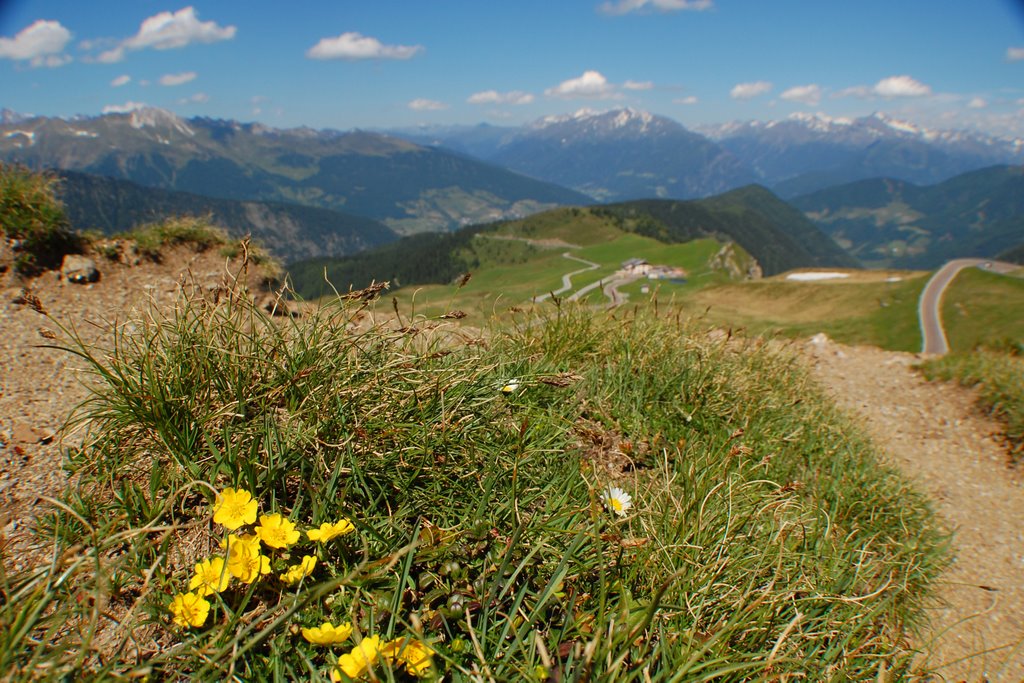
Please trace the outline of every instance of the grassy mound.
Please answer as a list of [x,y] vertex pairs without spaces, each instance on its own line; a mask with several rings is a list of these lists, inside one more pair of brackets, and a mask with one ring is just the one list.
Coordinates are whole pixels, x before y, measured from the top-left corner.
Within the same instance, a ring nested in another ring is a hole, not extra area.
[[15,244],[14,268],[19,274],[34,275],[43,270],[59,267],[65,254],[75,253],[81,249],[81,238],[69,228],[62,205],[55,197],[55,186],[58,181],[54,176],[35,173],[24,168],[0,163],[0,228],[6,238]]
[[137,320],[115,328],[111,351],[69,345],[90,364],[99,383],[77,417],[89,436],[67,459],[77,484],[39,529],[53,544],[53,563],[27,575],[2,577],[0,667],[16,680],[43,676],[217,680],[405,680],[419,675],[453,680],[743,680],[801,675],[815,679],[860,680],[900,676],[911,667],[907,636],[941,556],[928,508],[894,473],[879,465],[865,440],[827,404],[791,358],[762,344],[706,334],[675,316],[619,317],[563,307],[483,338],[436,318],[370,325],[370,290],[323,307],[314,317],[276,321],[231,292],[187,296],[170,316]]

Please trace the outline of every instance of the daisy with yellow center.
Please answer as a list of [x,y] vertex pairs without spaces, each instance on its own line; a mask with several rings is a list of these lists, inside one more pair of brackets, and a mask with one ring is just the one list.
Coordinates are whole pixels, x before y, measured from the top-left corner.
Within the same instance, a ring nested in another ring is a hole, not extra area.
[[509,395],[516,393],[519,390],[520,384],[519,380],[515,378],[509,380],[506,384],[502,386],[500,390],[502,394]]
[[315,556],[305,555],[299,564],[289,566],[288,570],[280,576],[281,580],[288,585],[292,585],[297,583],[312,573],[315,567],[316,561]]
[[399,662],[405,665],[406,670],[415,677],[423,677],[431,671],[433,650],[423,642],[414,638],[402,637],[388,642],[381,650],[381,655],[392,663]]
[[175,595],[170,605],[169,609],[173,616],[173,623],[182,627],[200,627],[206,622],[211,606],[210,602],[193,592]]
[[617,487],[608,487],[602,494],[602,498],[609,511],[621,517],[625,517],[632,506],[632,500],[630,495],[622,489]]
[[348,519],[342,518],[337,523],[322,523],[318,529],[310,529],[306,531],[307,538],[311,541],[327,542],[339,536],[345,535],[354,531],[355,527]]
[[277,512],[273,514],[260,516],[260,525],[256,529],[256,534],[265,545],[278,549],[287,547],[299,541],[300,532],[295,528],[295,524]]
[[226,589],[232,576],[226,569],[224,559],[219,556],[199,562],[195,566],[195,573],[190,582],[189,588],[201,596],[205,596],[220,592]]
[[245,524],[252,524],[256,521],[258,502],[252,498],[251,493],[245,490],[228,487],[217,495],[213,508],[214,515],[213,519],[215,523],[220,524],[230,530],[234,530]]
[[331,671],[330,675],[333,682],[343,681],[342,672],[350,679],[357,679],[364,675],[377,660],[381,649],[380,639],[378,635],[374,635],[361,640],[359,644],[348,653],[341,655],[338,660],[336,668]]
[[349,638],[353,630],[351,622],[342,624],[336,627],[329,622],[324,622],[320,627],[302,628],[301,632],[304,638],[309,642],[318,645],[333,645],[343,642]]
[[261,553],[259,537],[251,536],[239,537],[231,533],[221,545],[227,549],[227,565],[229,573],[244,583],[250,584],[260,576],[271,572],[270,559]]

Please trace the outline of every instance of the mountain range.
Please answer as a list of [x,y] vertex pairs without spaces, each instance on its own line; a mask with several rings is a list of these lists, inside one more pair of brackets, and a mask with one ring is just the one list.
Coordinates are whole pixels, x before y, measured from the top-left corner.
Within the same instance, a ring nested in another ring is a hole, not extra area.
[[938,182],[964,172],[998,164],[1024,163],[1024,140],[992,137],[976,132],[931,130],[878,113],[857,119],[831,118],[824,115],[796,114],[782,121],[730,123],[688,130],[672,119],[630,109],[597,112],[585,109],[570,115],[545,118],[519,128],[488,126],[446,126],[391,130],[390,134],[425,144],[462,151],[526,174],[576,189],[602,201],[658,197],[684,199],[708,196],[754,182],[764,185],[786,198],[839,184],[872,177],[889,177],[922,184]]
[[878,267],[933,268],[954,257],[994,257],[1005,251],[1024,244],[1024,166],[996,166],[962,174],[935,185],[921,186],[903,180],[876,178],[833,187],[792,199],[790,203],[804,212],[815,224],[866,265]]
[[285,201],[353,213],[381,221],[400,232],[453,229],[467,224],[522,216],[549,207],[590,201],[585,195],[524,176],[454,152],[424,147],[398,138],[370,132],[299,129],[279,130],[256,124],[198,118],[184,120],[165,110],[147,108],[129,112],[71,119],[6,116],[0,126],[0,160],[25,164],[33,168],[59,168],[130,180],[141,185],[236,200]]

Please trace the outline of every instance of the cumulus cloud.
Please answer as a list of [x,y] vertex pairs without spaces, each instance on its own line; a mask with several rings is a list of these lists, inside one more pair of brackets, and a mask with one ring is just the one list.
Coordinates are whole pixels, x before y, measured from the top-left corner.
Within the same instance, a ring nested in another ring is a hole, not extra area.
[[103,52],[97,57],[97,61],[105,63],[114,63],[122,61],[127,51],[150,48],[160,50],[182,48],[194,43],[208,44],[233,39],[238,29],[234,26],[221,27],[213,21],[200,22],[193,6],[189,6],[176,12],[161,12],[144,20],[135,35],[123,41],[113,49]]
[[650,90],[654,88],[654,83],[650,81],[637,82],[639,81],[626,80],[623,84],[623,88],[629,90],[643,91],[644,90]]
[[447,109],[449,105],[438,101],[422,98],[418,98],[409,102],[407,106],[411,109],[417,111],[438,111]]
[[872,93],[882,97],[920,97],[930,95],[932,91],[930,87],[918,81],[907,75],[900,75],[886,78],[881,80],[873,86]]
[[780,97],[785,100],[803,103],[810,105],[816,105],[820,103],[822,91],[819,85],[815,84],[791,87],[782,93]]
[[108,105],[103,107],[102,112],[104,114],[119,113],[129,113],[138,110],[147,108],[149,105],[139,102],[130,101],[119,105]]
[[618,97],[615,89],[599,71],[587,70],[580,77],[564,81],[557,86],[545,90],[546,96],[570,99],[606,99]]
[[613,2],[609,0],[601,4],[598,9],[602,13],[612,15],[621,15],[637,11],[649,11],[670,12],[686,10],[697,11],[710,10],[714,5],[713,0],[618,0]]
[[974,109],[982,109],[988,106],[988,102],[980,97],[973,97],[967,104],[968,107]]
[[1024,60],[1024,47],[1008,47],[1005,56],[1008,61],[1020,61]]
[[197,77],[197,73],[192,71],[175,74],[167,74],[160,77],[159,81],[160,85],[167,86],[179,86],[191,82]]
[[691,95],[679,98],[673,99],[673,103],[677,104],[686,105],[692,105],[697,104],[699,100],[696,96]]
[[38,20],[21,31],[12,38],[0,37],[0,58],[27,61],[34,67],[55,67],[71,62],[71,56],[61,54],[73,35],[57,21]]
[[772,83],[765,81],[758,81],[754,82],[739,83],[732,88],[729,95],[734,99],[745,100],[754,98],[767,93],[773,88]]
[[520,91],[510,91],[505,93],[501,93],[495,90],[488,90],[475,93],[466,99],[469,104],[499,104],[522,105],[528,104],[534,102],[534,97],[532,94]]
[[131,81],[131,77],[126,74],[117,77],[110,82],[111,87],[121,87],[127,84]]
[[332,59],[355,60],[378,59],[388,59],[401,60],[410,59],[424,49],[421,45],[388,45],[381,43],[378,39],[355,32],[347,32],[332,38],[324,38],[306,52],[307,58],[325,60]]

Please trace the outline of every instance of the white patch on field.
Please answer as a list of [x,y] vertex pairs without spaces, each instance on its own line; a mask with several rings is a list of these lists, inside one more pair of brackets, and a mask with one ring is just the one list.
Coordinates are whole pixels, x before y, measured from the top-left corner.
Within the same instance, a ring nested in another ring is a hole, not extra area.
[[817,272],[807,272],[791,273],[786,276],[786,280],[803,281],[813,281],[848,278],[850,274],[831,271],[819,271]]

